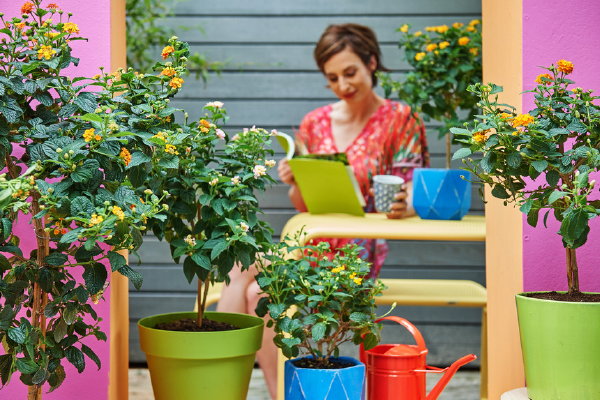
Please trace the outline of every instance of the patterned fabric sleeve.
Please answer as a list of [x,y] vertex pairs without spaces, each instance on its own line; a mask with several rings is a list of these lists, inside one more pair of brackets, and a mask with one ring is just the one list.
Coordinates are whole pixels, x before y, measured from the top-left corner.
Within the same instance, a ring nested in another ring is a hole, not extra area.
[[424,125],[422,121],[418,116],[413,114],[411,108],[405,105],[401,106],[399,105],[390,122],[390,134],[388,137],[390,142],[385,155],[388,159],[384,164],[388,169],[387,173],[403,177],[407,182],[412,180],[413,172],[414,168],[429,166],[429,157]]

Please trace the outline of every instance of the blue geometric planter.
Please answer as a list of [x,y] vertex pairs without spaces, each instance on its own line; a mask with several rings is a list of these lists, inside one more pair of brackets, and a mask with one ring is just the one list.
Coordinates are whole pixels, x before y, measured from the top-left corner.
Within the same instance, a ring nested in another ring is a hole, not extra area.
[[340,357],[335,359],[337,360],[355,363],[356,365],[351,367],[340,369],[320,369],[298,368],[291,363],[295,360],[289,360],[285,362],[285,400],[364,400],[365,376],[365,365],[354,358],[348,357]]
[[[449,169],[415,168],[413,176],[413,206],[417,214],[423,219],[452,220],[460,220],[468,212],[471,202],[471,188],[470,175],[469,171]],[[466,179],[461,179],[462,175]]]

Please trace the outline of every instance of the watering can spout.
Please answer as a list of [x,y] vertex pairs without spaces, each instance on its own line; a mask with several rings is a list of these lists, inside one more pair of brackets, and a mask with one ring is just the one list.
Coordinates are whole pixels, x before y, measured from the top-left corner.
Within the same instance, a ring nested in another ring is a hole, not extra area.
[[451,366],[446,369],[445,373],[428,395],[427,394],[426,400],[436,400],[441,393],[444,389],[450,380],[452,378],[459,368],[473,361],[477,358],[474,354],[470,354],[461,358],[454,362]]

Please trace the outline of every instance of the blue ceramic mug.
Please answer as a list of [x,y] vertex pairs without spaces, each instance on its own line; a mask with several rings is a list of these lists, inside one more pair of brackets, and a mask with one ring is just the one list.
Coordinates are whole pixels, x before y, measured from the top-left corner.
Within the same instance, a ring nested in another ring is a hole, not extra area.
[[404,182],[403,178],[393,175],[377,175],[373,177],[373,182],[375,206],[376,211],[382,213],[387,213],[391,210],[391,205],[394,200],[395,194],[399,192]]

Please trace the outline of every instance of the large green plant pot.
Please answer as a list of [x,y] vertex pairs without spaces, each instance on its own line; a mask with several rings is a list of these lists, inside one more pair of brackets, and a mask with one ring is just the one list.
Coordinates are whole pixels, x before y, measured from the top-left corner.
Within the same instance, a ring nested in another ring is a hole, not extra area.
[[535,299],[519,294],[516,299],[528,394],[531,400],[583,400],[600,399],[600,303],[585,302],[581,303],[565,302]]
[[261,346],[263,323],[261,318],[243,314],[207,312],[206,317],[213,320],[226,322],[241,328],[237,330],[216,332],[177,332],[153,329],[156,324],[186,318],[196,318],[196,312],[179,312],[152,316],[141,319],[138,323],[141,348],[146,354],[155,400],[196,400],[201,399],[242,400],[246,398],[256,352]]

